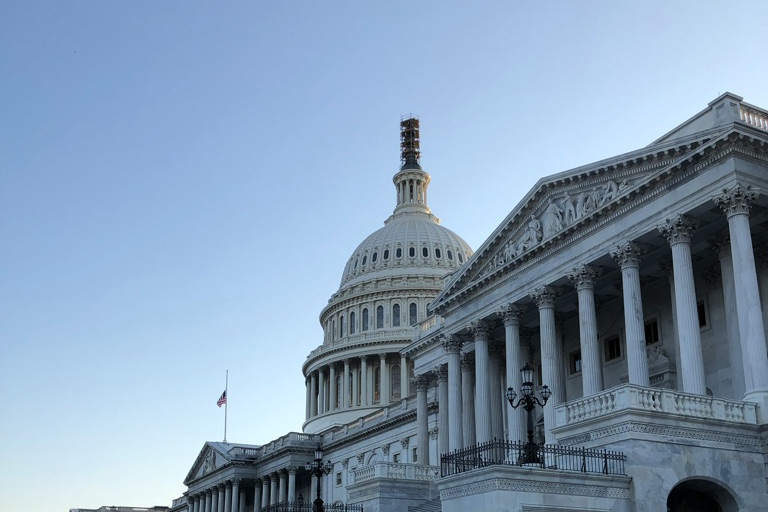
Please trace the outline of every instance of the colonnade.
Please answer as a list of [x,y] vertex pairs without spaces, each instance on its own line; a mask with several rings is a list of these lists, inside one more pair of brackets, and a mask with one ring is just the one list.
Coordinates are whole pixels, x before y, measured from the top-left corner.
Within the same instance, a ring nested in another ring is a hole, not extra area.
[[216,484],[207,489],[188,496],[188,512],[246,512],[247,492],[252,492],[256,511],[275,505],[296,502],[296,475],[298,468],[293,465],[286,468],[261,477],[253,482],[253,489],[245,489],[241,488],[242,479],[237,478]]
[[[474,320],[466,331],[474,343],[474,396],[470,392],[471,384],[467,354],[461,354],[462,340],[454,335],[444,335],[443,347],[447,357],[447,371],[438,373],[439,426],[439,454],[505,436],[498,417],[506,409],[509,440],[525,440],[526,431],[524,411],[502,406],[500,395],[505,387],[521,388],[519,369],[525,364],[521,342],[520,304],[509,303],[494,315],[502,319],[505,335],[506,386],[499,383],[499,357],[490,336],[493,319],[485,318]],[[749,210],[757,195],[747,187],[737,186],[714,199],[727,216],[730,242],[729,258],[722,255],[724,291],[735,296],[735,320],[730,330],[738,329],[737,348],[731,349],[734,366],[743,366],[745,400],[768,404],[768,358],[749,222]],[[691,252],[691,239],[698,225],[694,218],[685,215],[676,215],[665,220],[658,230],[670,245],[673,271],[672,306],[677,328],[678,350],[683,393],[706,394],[705,376]],[[628,380],[631,385],[648,386],[649,380],[640,274],[641,247],[631,239],[608,251],[620,269],[621,277]],[[556,289],[549,285],[540,285],[529,291],[528,296],[538,309],[542,383],[550,385],[552,394],[544,411],[545,439],[551,442],[556,407],[565,401],[564,365],[555,310]],[[597,316],[594,293],[595,279],[601,274],[597,268],[582,263],[566,275],[577,292],[583,397],[600,393],[604,385],[600,349],[597,338]],[[420,463],[429,464],[426,445],[427,413],[426,394],[430,380],[427,374],[417,376],[414,381],[417,389],[417,431]]]
[[[368,407],[376,404],[383,405],[388,404],[392,401],[409,396],[410,392],[408,369],[409,361],[404,354],[383,352],[378,354],[346,358],[326,364],[313,370],[306,379],[306,409],[305,416],[307,420],[326,413],[359,407]],[[396,377],[399,383],[393,382],[392,369],[399,364],[399,371]],[[381,369],[377,378],[376,369]]]

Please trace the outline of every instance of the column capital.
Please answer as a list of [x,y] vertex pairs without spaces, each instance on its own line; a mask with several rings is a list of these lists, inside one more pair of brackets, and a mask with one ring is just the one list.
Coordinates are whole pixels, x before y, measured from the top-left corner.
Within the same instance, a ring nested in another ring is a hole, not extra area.
[[698,226],[698,222],[692,217],[683,214],[679,214],[673,217],[665,219],[665,224],[658,227],[658,231],[665,237],[670,245],[674,245],[678,243],[690,243],[692,237],[695,231]]
[[430,376],[425,374],[420,374],[412,378],[411,381],[418,391],[426,391],[429,387],[431,380]]
[[346,470],[347,468],[348,470],[349,459],[345,458],[341,461],[342,468]]
[[620,269],[631,268],[638,268],[643,251],[637,243],[630,241],[617,246],[614,250],[610,251],[610,255],[619,266]]
[[267,483],[268,484],[272,478],[270,474],[265,474],[267,475],[263,475],[259,478],[261,478],[263,484]]
[[387,456],[389,453],[389,451],[390,447],[388,443],[384,444],[380,447],[380,448],[383,454],[383,455]]
[[713,237],[708,240],[711,249],[720,257],[730,252],[730,237],[728,231],[724,231],[717,234]]
[[447,382],[448,378],[448,371],[446,365],[438,365],[433,369],[433,373],[436,378],[438,382]]
[[554,304],[557,293],[553,287],[549,286],[542,286],[533,290],[530,294],[530,296],[539,309],[550,308],[554,308]]
[[379,358],[383,361],[387,361],[386,360],[388,353],[380,353],[378,354]]
[[745,187],[740,184],[738,184],[730,189],[723,189],[721,193],[713,198],[714,203],[719,206],[728,219],[734,215],[749,215],[752,205],[759,195],[757,190],[752,189],[749,185]]
[[435,440],[433,439],[437,439],[439,430],[437,425],[428,430],[430,439]]
[[365,452],[361,452],[356,455],[356,456],[359,465],[362,465],[364,462],[365,456]]
[[476,340],[481,339],[487,340],[489,336],[490,332],[490,325],[488,321],[484,320],[475,320],[470,323],[468,328],[470,332]]
[[367,363],[367,360],[368,356],[366,355],[362,355],[358,357],[360,358],[361,363]]
[[453,334],[448,336],[444,336],[442,340],[442,345],[445,352],[449,354],[453,354],[460,353],[461,348],[463,341]]
[[230,480],[233,485],[235,484],[238,485],[242,482],[242,478],[233,478]]
[[299,468],[296,466],[288,466],[286,469],[286,470],[290,476],[291,473],[295,475]]
[[402,438],[399,441],[401,445],[402,449],[408,450],[409,444],[410,438],[407,436]]
[[497,311],[497,315],[501,318],[505,326],[519,325],[519,320],[521,312],[521,308],[513,303],[508,303],[501,308]]
[[573,268],[571,272],[567,276],[578,292],[579,290],[586,289],[594,289],[594,282],[597,277],[601,275],[600,269],[584,264]]

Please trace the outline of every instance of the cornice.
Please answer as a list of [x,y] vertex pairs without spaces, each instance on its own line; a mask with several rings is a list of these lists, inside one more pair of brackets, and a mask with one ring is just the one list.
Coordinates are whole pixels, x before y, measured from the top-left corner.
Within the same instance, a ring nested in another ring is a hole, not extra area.
[[410,297],[429,298],[435,297],[442,289],[442,284],[430,288],[425,286],[413,287],[392,288],[371,290],[344,297],[326,305],[320,313],[321,325],[327,317],[351,306],[360,305],[378,300],[390,299],[394,298],[401,299],[406,299]]

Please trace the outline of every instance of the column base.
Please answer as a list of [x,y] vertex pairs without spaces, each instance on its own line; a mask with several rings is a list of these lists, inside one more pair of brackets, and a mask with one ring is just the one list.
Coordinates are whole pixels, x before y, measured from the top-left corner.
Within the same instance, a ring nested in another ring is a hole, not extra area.
[[768,424],[768,389],[763,390],[756,390],[748,391],[745,395],[743,401],[757,404],[757,423],[761,425]]

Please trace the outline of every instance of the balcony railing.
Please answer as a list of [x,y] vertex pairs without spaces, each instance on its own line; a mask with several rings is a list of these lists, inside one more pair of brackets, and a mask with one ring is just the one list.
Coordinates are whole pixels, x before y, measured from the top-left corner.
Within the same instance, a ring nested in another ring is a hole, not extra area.
[[[289,502],[286,503],[271,505],[261,508],[259,512],[314,512],[313,504],[308,502]],[[326,512],[363,512],[363,505],[335,504],[325,503],[322,508]]]
[[383,478],[430,482],[436,479],[439,474],[439,468],[436,466],[428,466],[413,464],[399,463],[380,462],[372,465],[353,470],[351,476],[351,483],[359,483],[377,478]]
[[768,130],[768,112],[761,109],[740,104],[739,114],[741,120],[748,124],[763,130]]
[[756,424],[756,405],[752,403],[685,393],[661,388],[650,388],[629,384],[624,384],[601,393],[566,403],[556,408],[556,423],[558,427],[569,425],[596,418],[624,410],[634,410],[672,414],[687,417],[718,420],[734,423]]
[[[498,440],[494,440],[441,455],[441,476],[447,476],[489,466],[510,466],[539,468],[547,470],[570,471],[586,473],[598,473],[608,475],[625,475],[624,468],[626,456],[620,452],[569,447],[558,445],[542,445],[537,447],[535,453],[526,450],[526,443],[515,443]],[[536,463],[524,462],[537,459]]]

